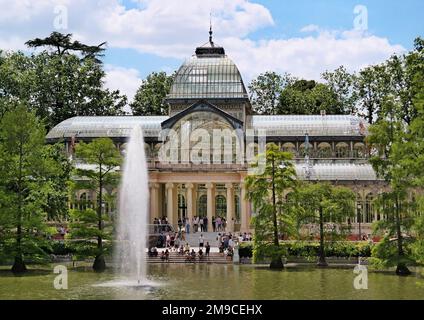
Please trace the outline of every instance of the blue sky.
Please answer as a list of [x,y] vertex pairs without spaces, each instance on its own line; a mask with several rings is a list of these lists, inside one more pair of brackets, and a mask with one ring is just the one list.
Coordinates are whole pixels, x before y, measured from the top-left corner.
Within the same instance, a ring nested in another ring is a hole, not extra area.
[[[56,0],[18,1],[0,0],[0,7],[5,9],[0,12],[0,48],[6,50],[27,50],[23,44],[29,38],[46,36],[53,30],[72,33],[79,40],[92,44],[108,41],[108,48],[104,61],[107,73],[106,86],[126,93],[131,99],[143,78],[152,71],[172,72],[193,53],[195,47],[207,41],[209,22],[209,12],[213,13],[214,41],[224,46],[228,55],[236,62],[246,82],[262,72],[273,70],[280,72],[289,72],[296,76],[319,80],[322,71],[334,69],[342,64],[352,71],[356,71],[368,65],[381,62],[394,53],[401,53],[411,49],[415,37],[423,36],[424,24],[422,17],[424,10],[424,0],[387,1],[381,0],[356,1],[350,0],[142,0]],[[353,25],[358,15],[354,13],[354,8],[359,5],[366,9],[367,29],[358,31]],[[66,18],[64,23],[57,25],[58,18]]]

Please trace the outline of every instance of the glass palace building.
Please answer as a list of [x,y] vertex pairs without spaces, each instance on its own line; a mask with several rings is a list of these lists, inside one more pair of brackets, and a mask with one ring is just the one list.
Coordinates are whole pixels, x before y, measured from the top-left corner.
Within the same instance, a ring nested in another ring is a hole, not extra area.
[[[220,216],[227,219],[227,231],[250,231],[249,221],[253,212],[251,204],[245,198],[246,190],[243,182],[249,170],[249,163],[240,160],[239,154],[246,155],[252,150],[257,153],[261,135],[266,135],[266,143],[274,142],[280,149],[293,153],[298,178],[313,181],[325,181],[349,187],[357,194],[356,218],[351,221],[354,227],[360,222],[365,231],[371,222],[381,218],[372,208],[372,199],[388,187],[377,177],[367,158],[365,139],[367,132],[367,124],[363,119],[352,115],[253,115],[247,91],[237,66],[225,53],[224,48],[216,45],[210,36],[209,42],[197,48],[194,55],[185,62],[177,71],[171,90],[166,99],[169,109],[168,116],[75,117],[66,120],[54,127],[47,135],[47,142],[64,141],[68,153],[72,157],[74,142],[85,141],[100,137],[110,137],[124,155],[127,139],[133,127],[139,124],[143,129],[149,174],[151,219],[166,216],[175,227],[179,218],[207,215],[209,226],[213,217]],[[95,200],[95,193],[88,190],[79,190],[71,201],[71,206],[80,206]],[[223,138],[221,146],[216,146],[212,140],[214,130],[232,132],[230,139]],[[210,133],[211,141],[192,136],[194,132],[201,132],[201,136]],[[105,210],[112,214],[116,209],[112,203],[105,203]],[[208,152],[201,148],[203,144],[221,152]],[[88,166],[73,157],[75,166]],[[112,195],[118,190],[106,188],[105,192]],[[223,150],[229,146],[232,151],[228,153]],[[172,154],[170,162],[163,160]],[[194,153],[196,162],[191,157]]]

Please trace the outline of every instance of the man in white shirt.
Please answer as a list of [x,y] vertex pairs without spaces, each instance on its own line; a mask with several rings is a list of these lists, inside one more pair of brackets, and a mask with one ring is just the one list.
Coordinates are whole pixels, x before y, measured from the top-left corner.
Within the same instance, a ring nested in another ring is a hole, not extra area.
[[199,248],[203,248],[204,243],[204,239],[202,233],[199,238]]

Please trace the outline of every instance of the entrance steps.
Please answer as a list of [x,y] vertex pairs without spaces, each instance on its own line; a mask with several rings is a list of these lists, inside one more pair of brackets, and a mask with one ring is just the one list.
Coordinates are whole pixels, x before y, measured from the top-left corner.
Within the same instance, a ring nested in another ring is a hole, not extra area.
[[203,235],[204,243],[204,247],[208,241],[211,247],[219,247],[218,240],[217,242],[218,233],[220,232],[200,232],[192,233],[192,232],[188,234],[185,234],[185,240],[181,242],[183,243],[188,242],[189,246],[194,248],[199,247],[199,239],[201,234]]
[[162,250],[160,250],[158,257],[150,257],[147,255],[146,259],[147,263],[153,264],[158,263],[190,263],[221,264],[228,264],[233,262],[231,258],[219,253],[213,252],[212,251],[208,257],[205,256],[201,259],[196,255],[195,261],[187,261],[185,255],[181,255],[176,252],[170,252],[169,256],[169,260],[167,261],[161,259],[160,254]]

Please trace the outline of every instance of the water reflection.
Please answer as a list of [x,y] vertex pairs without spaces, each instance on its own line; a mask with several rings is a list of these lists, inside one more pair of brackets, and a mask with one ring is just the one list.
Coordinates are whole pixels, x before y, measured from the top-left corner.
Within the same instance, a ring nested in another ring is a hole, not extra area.
[[368,290],[354,290],[353,281],[356,275],[352,269],[322,269],[302,267],[289,267],[282,271],[272,271],[265,267],[259,267],[243,265],[158,264],[149,266],[146,282],[139,285],[135,283],[129,283],[127,279],[119,278],[111,271],[102,274],[86,271],[69,270],[68,290],[55,290],[53,286],[54,274],[39,273],[26,277],[9,277],[0,275],[0,299],[192,299],[197,300],[220,299],[374,299],[424,299],[424,288],[417,285],[418,280],[415,276],[404,277],[378,272],[370,272],[368,276],[369,282]]

